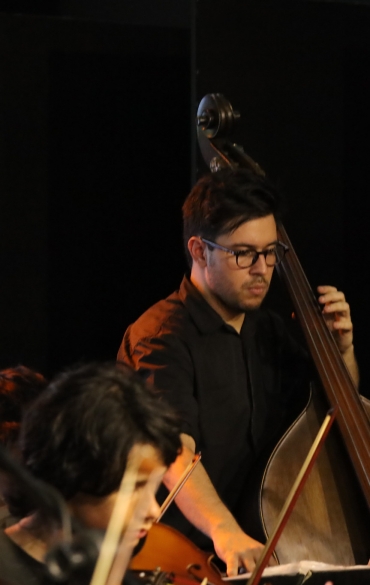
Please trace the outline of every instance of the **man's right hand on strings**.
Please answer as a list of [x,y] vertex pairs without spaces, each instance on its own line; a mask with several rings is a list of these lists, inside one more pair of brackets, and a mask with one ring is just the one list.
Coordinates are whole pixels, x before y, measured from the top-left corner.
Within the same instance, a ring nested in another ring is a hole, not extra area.
[[[226,563],[228,576],[238,575],[238,568],[243,567],[248,571],[252,571],[263,549],[263,545],[244,533],[230,512],[220,499],[209,477],[201,463],[200,462],[175,499],[176,504],[189,521],[197,528],[212,539],[215,550],[220,559]],[[164,482],[167,488],[171,490],[189,463],[193,459],[195,451],[195,441],[188,435],[182,434],[183,451],[169,469],[164,478]],[[271,559],[269,564],[275,564],[275,559]]]

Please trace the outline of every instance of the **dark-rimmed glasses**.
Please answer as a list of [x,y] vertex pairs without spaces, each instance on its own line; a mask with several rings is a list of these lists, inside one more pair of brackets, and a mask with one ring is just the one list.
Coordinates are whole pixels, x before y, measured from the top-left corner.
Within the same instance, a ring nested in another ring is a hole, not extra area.
[[290,248],[282,242],[278,241],[268,248],[259,252],[252,248],[243,250],[233,250],[201,237],[201,240],[211,248],[216,248],[222,250],[235,256],[237,266],[240,268],[247,268],[252,266],[257,262],[260,255],[264,256],[265,260],[267,266],[272,267],[279,264],[283,259],[286,253]]

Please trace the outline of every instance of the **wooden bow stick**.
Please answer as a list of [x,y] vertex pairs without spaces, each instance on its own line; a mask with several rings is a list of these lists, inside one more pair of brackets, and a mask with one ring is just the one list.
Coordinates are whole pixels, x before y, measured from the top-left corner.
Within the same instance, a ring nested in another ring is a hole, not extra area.
[[293,486],[279,515],[276,526],[266,543],[263,552],[256,565],[254,570],[246,585],[258,585],[260,579],[269,559],[275,548],[277,542],[286,524],[293,509],[297,499],[301,492],[314,463],[318,456],[338,411],[338,407],[336,406],[328,412],[322,425],[305,460]]
[[185,483],[188,479],[201,459],[201,454],[200,452],[194,456],[192,460],[186,468],[181,476],[161,506],[159,515],[155,522],[158,523],[174,499],[182,488]]
[[[90,585],[102,585],[107,584],[109,575],[121,537],[126,518],[129,508],[130,501],[134,491],[139,467],[144,458],[148,455],[150,456],[150,452],[146,446],[136,445],[129,456],[125,472],[122,479],[116,500],[100,550],[98,559],[96,563]],[[124,574],[126,569],[131,551],[127,557],[127,565],[120,567]]]

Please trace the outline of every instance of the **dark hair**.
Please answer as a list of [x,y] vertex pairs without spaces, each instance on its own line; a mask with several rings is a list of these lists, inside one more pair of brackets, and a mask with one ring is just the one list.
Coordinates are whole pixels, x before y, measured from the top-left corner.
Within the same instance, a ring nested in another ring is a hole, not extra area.
[[0,371],[0,443],[9,447],[13,445],[18,437],[22,416],[25,410],[39,395],[46,386],[47,382],[43,375],[23,365],[18,366]]
[[185,252],[190,265],[192,261],[187,245],[189,240],[192,236],[200,236],[214,241],[218,235],[235,231],[242,223],[272,214],[278,223],[280,216],[280,197],[275,187],[265,178],[247,169],[232,169],[228,168],[202,177],[194,186],[185,201],[182,209],[183,213],[183,233]]
[[[56,377],[27,413],[22,423],[20,446],[25,466],[35,477],[45,481],[58,489],[67,501],[79,492],[100,497],[107,495],[118,489],[125,469],[129,452],[135,444],[151,444],[158,452],[166,467],[173,462],[181,449],[177,419],[172,411],[153,388],[148,385],[128,367],[122,364],[90,364],[71,369]],[[21,497],[9,495],[12,511],[23,515],[31,511],[22,509]]]

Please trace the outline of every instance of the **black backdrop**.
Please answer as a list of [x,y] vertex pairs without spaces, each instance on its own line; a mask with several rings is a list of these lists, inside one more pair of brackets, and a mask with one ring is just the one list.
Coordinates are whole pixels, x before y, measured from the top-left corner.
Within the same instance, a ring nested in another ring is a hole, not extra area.
[[1,243],[0,248],[2,272],[0,329],[1,343],[1,367],[24,363],[50,375],[72,362],[94,359],[114,359],[125,327],[151,303],[170,292],[177,284],[184,270],[181,236],[181,204],[190,187],[190,32],[187,28],[131,25],[94,19],[64,18],[39,15],[0,15],[1,130],[0,135]]
[[[177,286],[185,266],[181,242],[181,204],[196,174],[204,170],[195,142],[193,121],[198,102],[208,92],[222,92],[243,115],[235,138],[281,187],[288,199],[288,213],[285,223],[312,284],[331,283],[343,288],[351,304],[364,393],[370,395],[367,341],[370,317],[367,307],[367,163],[370,42],[368,38],[370,7],[363,3],[250,0],[192,1],[194,20],[190,27],[190,1],[179,1],[177,10],[166,0],[147,6],[145,2],[58,1],[51,7],[44,2],[24,3],[8,3],[8,11],[0,13],[0,255],[2,270],[0,326],[0,367],[22,362],[50,374],[78,359],[114,359],[124,328],[148,306]],[[276,283],[269,303],[280,304],[289,320],[290,307]]]

